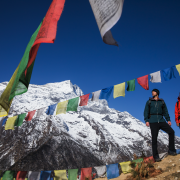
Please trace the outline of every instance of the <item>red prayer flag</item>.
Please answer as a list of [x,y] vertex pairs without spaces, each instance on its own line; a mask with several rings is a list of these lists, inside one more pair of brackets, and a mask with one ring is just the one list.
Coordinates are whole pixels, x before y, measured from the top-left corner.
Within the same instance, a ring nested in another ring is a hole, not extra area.
[[79,106],[86,106],[88,102],[90,94],[85,94],[87,95],[80,96],[80,101],[81,99]]
[[25,180],[27,172],[28,171],[18,171],[16,178],[16,180]]
[[137,78],[138,83],[146,90],[149,90],[149,86],[148,75],[147,75]]
[[86,180],[87,177],[89,179],[87,180],[92,180],[92,167],[88,168],[81,168],[81,180]]
[[31,121],[31,120],[33,117],[36,111],[35,109],[34,111],[28,112],[28,114],[25,119],[27,121]]
[[146,163],[151,162],[155,163],[153,162],[155,162],[153,156],[149,156],[151,157],[146,157],[142,160]]
[[57,25],[58,20],[59,20],[63,10],[65,2],[65,0],[53,0],[53,1],[50,6],[43,21],[39,31],[37,35],[36,39],[32,47],[31,48],[29,55],[29,58],[26,70],[25,71],[25,76],[27,72],[27,70],[31,65],[34,61],[37,54],[38,49],[40,45],[40,43],[54,43],[55,37],[56,37]]

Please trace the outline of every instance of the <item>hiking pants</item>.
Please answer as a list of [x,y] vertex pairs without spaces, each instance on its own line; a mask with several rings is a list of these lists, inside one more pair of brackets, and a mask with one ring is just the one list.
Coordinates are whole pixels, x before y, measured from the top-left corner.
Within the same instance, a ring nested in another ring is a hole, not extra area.
[[160,158],[159,157],[157,149],[157,141],[158,133],[160,129],[166,132],[167,134],[168,132],[169,138],[169,150],[175,152],[175,147],[174,138],[175,134],[173,129],[165,122],[162,122],[158,123],[150,123],[150,126],[152,138],[152,147],[153,155],[154,159]]

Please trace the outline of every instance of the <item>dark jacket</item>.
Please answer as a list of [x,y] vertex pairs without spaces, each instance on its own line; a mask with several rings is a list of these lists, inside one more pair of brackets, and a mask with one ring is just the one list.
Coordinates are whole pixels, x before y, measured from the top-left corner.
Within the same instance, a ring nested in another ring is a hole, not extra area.
[[[161,122],[165,122],[165,120],[166,118],[166,121],[170,121],[170,118],[168,112],[167,107],[163,99],[159,99],[156,101],[155,99],[151,98],[149,98],[148,102],[147,100],[146,105],[144,111],[144,118],[145,122],[153,123],[158,122],[158,123]],[[152,102],[149,105],[149,99]],[[163,115],[165,118],[164,120]]]

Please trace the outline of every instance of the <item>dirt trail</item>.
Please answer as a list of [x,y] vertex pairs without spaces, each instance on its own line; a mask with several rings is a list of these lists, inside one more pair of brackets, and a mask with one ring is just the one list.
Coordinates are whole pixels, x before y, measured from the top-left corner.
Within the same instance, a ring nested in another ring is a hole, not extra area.
[[[165,158],[160,162],[158,162],[154,163],[154,166],[156,169],[161,168],[163,171],[163,173],[159,175],[154,178],[150,178],[147,180],[180,180],[180,154],[176,156],[168,156]],[[131,173],[127,174],[123,174],[123,173],[117,178],[112,179],[115,180],[125,180],[130,174]],[[96,178],[98,179],[94,179],[97,180],[107,180],[107,178]]]

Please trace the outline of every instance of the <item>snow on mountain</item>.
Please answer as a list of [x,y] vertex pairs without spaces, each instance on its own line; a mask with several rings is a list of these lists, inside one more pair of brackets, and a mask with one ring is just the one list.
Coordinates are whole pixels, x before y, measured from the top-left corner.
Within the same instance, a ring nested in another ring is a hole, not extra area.
[[[2,127],[1,131],[0,144],[0,169],[5,170],[9,169],[18,170],[32,170],[36,171],[41,170],[47,170],[64,169],[88,167],[120,162],[130,160],[132,159],[134,153],[140,155],[144,151],[147,156],[152,155],[151,146],[151,137],[150,130],[144,123],[130,115],[128,112],[121,112],[108,107],[108,104],[106,100],[100,100],[97,102],[92,102],[90,99],[87,106],[79,107],[77,112],[69,112],[65,114],[61,114],[56,116],[47,116],[44,112],[40,118],[36,118],[36,116],[29,122],[24,121],[23,125],[20,127],[15,127],[14,131],[10,130],[6,131]],[[52,83],[44,85],[30,85],[27,93],[14,98],[10,111],[10,115],[15,115],[30,111],[44,107],[79,96],[83,95],[82,90],[76,85],[72,85],[71,81],[65,81],[58,83]],[[167,151],[168,141],[168,135],[160,131],[158,138],[158,146],[159,152],[163,152]],[[6,82],[0,84],[0,93],[2,93],[8,83]],[[176,136],[176,148],[180,148],[180,138]],[[68,131],[65,126],[65,122],[70,130]]]

